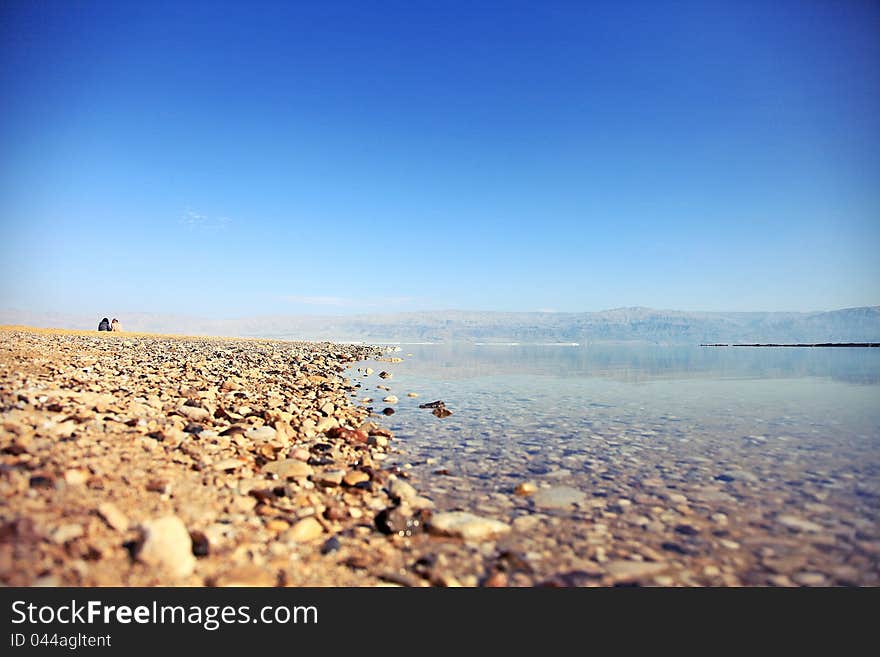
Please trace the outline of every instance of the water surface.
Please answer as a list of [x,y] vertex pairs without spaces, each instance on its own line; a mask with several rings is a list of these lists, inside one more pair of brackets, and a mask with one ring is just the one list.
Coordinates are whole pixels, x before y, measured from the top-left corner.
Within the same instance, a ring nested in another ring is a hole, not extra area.
[[[382,384],[400,399],[395,414],[381,421],[394,431],[401,451],[397,461],[442,508],[462,508],[512,520],[525,513],[540,512],[512,492],[524,480],[542,487],[567,485],[585,493],[584,506],[605,505],[602,513],[617,511],[643,529],[662,505],[669,511],[684,494],[687,514],[698,520],[725,517],[723,532],[757,544],[753,558],[768,576],[775,576],[759,561],[771,554],[799,549],[829,563],[811,564],[832,582],[832,568],[856,569],[859,583],[876,580],[878,541],[878,508],[880,504],[880,349],[774,349],[602,346],[401,345],[402,363],[371,363],[377,373],[353,378],[363,384],[358,396],[372,396],[376,412],[384,409]],[[440,420],[417,404],[442,399],[454,415]],[[785,519],[792,515],[812,528],[804,531]],[[714,559],[717,548],[707,543],[702,552]],[[382,369],[394,373],[389,381],[376,378]],[[758,575],[750,575],[752,583],[768,583]]]

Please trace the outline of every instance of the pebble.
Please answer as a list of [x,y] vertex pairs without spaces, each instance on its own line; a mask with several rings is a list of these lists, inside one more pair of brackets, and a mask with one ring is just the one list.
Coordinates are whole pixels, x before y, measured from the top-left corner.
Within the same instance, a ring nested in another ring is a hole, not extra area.
[[311,466],[299,459],[284,459],[282,460],[270,462],[263,466],[262,472],[269,474],[275,474],[281,479],[297,479],[306,478],[312,475],[314,471]]
[[418,393],[413,392],[409,392],[408,391],[407,396],[411,398],[416,398],[419,396]]
[[57,527],[52,533],[50,537],[52,541],[57,544],[62,544],[79,537],[85,533],[82,525],[74,523],[68,523]]
[[515,491],[514,491],[516,495],[524,496],[528,496],[534,494],[538,489],[534,483],[530,482],[522,482],[516,486]]
[[789,529],[801,532],[819,532],[823,531],[823,527],[820,525],[793,515],[782,515],[777,517],[778,522]]
[[480,541],[487,540],[510,531],[510,526],[498,520],[480,517],[467,512],[453,511],[434,515],[429,522],[429,531],[434,534],[457,537],[470,541]]
[[203,408],[199,407],[183,405],[177,411],[182,415],[196,422],[208,421],[211,417],[210,412]]
[[324,531],[323,527],[318,520],[313,517],[307,517],[295,523],[285,534],[285,539],[297,542],[308,542],[322,535]]
[[323,486],[332,487],[341,485],[346,471],[339,469],[320,471],[312,476],[312,480]]
[[79,486],[85,484],[88,479],[88,472],[80,469],[69,469],[64,474],[65,481],[68,485],[75,486]]
[[237,459],[229,458],[231,459],[224,459],[213,464],[213,469],[219,471],[230,471],[235,470],[242,466],[243,464],[241,460]]
[[582,491],[566,486],[557,486],[538,490],[532,497],[533,502],[536,506],[544,508],[561,509],[571,508],[571,506],[583,503],[585,499],[585,495]]
[[181,519],[175,516],[166,516],[142,524],[142,541],[137,553],[137,559],[147,565],[163,571],[175,578],[181,578],[186,577],[192,573],[196,564],[196,560],[192,552],[192,543],[190,535]]
[[150,479],[146,485],[146,490],[150,492],[155,492],[163,495],[171,493],[171,484],[169,480],[155,478],[157,479]]
[[276,435],[276,430],[272,427],[263,425],[263,426],[250,428],[245,433],[246,438],[256,442],[267,441],[275,439]]
[[368,482],[370,479],[369,475],[365,472],[358,470],[354,470],[347,472],[343,478],[343,482],[348,486],[355,486],[360,483]]
[[110,502],[106,502],[99,505],[97,509],[98,514],[110,528],[120,532],[128,530],[129,525],[129,520],[125,514],[114,504]]
[[383,398],[383,402],[391,404],[398,403],[398,398],[394,395],[389,395]]
[[820,573],[812,572],[799,572],[792,577],[793,581],[801,586],[814,587],[818,587],[827,586],[828,582],[826,576]]
[[388,487],[389,492],[393,498],[395,498],[402,502],[407,502],[418,496],[417,492],[413,486],[407,482],[399,478],[395,478],[390,481]]
[[668,565],[664,563],[618,560],[607,562],[604,566],[613,583],[630,583],[660,575],[668,569]]

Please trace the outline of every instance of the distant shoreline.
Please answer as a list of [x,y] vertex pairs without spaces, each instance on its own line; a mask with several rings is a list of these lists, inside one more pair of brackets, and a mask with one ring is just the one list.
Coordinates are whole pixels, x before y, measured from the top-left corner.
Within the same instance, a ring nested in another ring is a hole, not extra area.
[[715,343],[700,344],[701,347],[817,347],[821,348],[834,347],[857,348],[876,348],[880,347],[880,343],[876,342],[858,342],[854,343],[790,343],[786,344],[768,343],[737,344]]

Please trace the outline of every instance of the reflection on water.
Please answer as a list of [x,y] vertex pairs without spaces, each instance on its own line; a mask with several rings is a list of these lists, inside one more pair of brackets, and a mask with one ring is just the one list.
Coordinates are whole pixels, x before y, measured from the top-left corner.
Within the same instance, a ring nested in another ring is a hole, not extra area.
[[413,353],[414,362],[403,367],[420,376],[453,379],[500,374],[527,373],[534,376],[585,377],[605,377],[625,381],[639,381],[655,379],[708,378],[781,378],[820,377],[855,383],[880,384],[880,349],[862,348],[742,348],[631,346],[622,345],[560,346],[439,344],[435,345],[405,345],[402,353]]
[[[379,421],[393,429],[401,452],[394,461],[411,472],[413,481],[443,509],[460,508],[513,522],[539,510],[512,491],[527,479],[541,487],[568,486],[584,493],[584,502],[569,514],[570,525],[543,520],[517,541],[554,552],[562,542],[579,558],[648,554],[650,559],[687,557],[725,564],[728,581],[761,584],[797,581],[879,584],[876,555],[880,554],[880,349],[748,349],[605,346],[571,347],[440,345],[403,346],[403,363],[369,363],[378,373],[352,376],[362,384],[357,397],[372,397],[376,412],[383,410],[384,385],[399,398],[394,414]],[[455,414],[440,420],[417,404],[442,398]],[[585,537],[577,533],[594,524],[612,527],[608,535]],[[684,540],[676,528],[685,524],[693,534]],[[394,374],[389,380],[376,377],[382,368]]]

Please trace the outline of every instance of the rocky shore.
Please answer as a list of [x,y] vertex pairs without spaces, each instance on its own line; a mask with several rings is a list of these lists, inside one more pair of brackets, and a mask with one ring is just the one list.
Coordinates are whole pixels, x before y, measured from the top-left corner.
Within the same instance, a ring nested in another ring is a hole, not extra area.
[[[352,345],[0,328],[0,582],[7,585],[406,586],[591,586],[604,585],[877,584],[878,543],[874,522],[864,515],[823,524],[796,514],[779,512],[771,524],[750,520],[750,508],[738,512],[725,491],[667,487],[662,481],[622,471],[611,479],[612,466],[597,461],[591,469],[604,477],[596,490],[530,480],[528,471],[515,476],[509,490],[471,499],[467,506],[450,502],[449,486],[464,490],[470,484],[456,473],[434,467],[421,492],[414,487],[406,453],[380,421],[405,403],[439,423],[453,413],[441,401],[420,403],[414,391],[394,389],[393,366],[402,360],[377,348]],[[733,472],[720,486],[746,477]],[[810,508],[821,511],[818,497]]]

